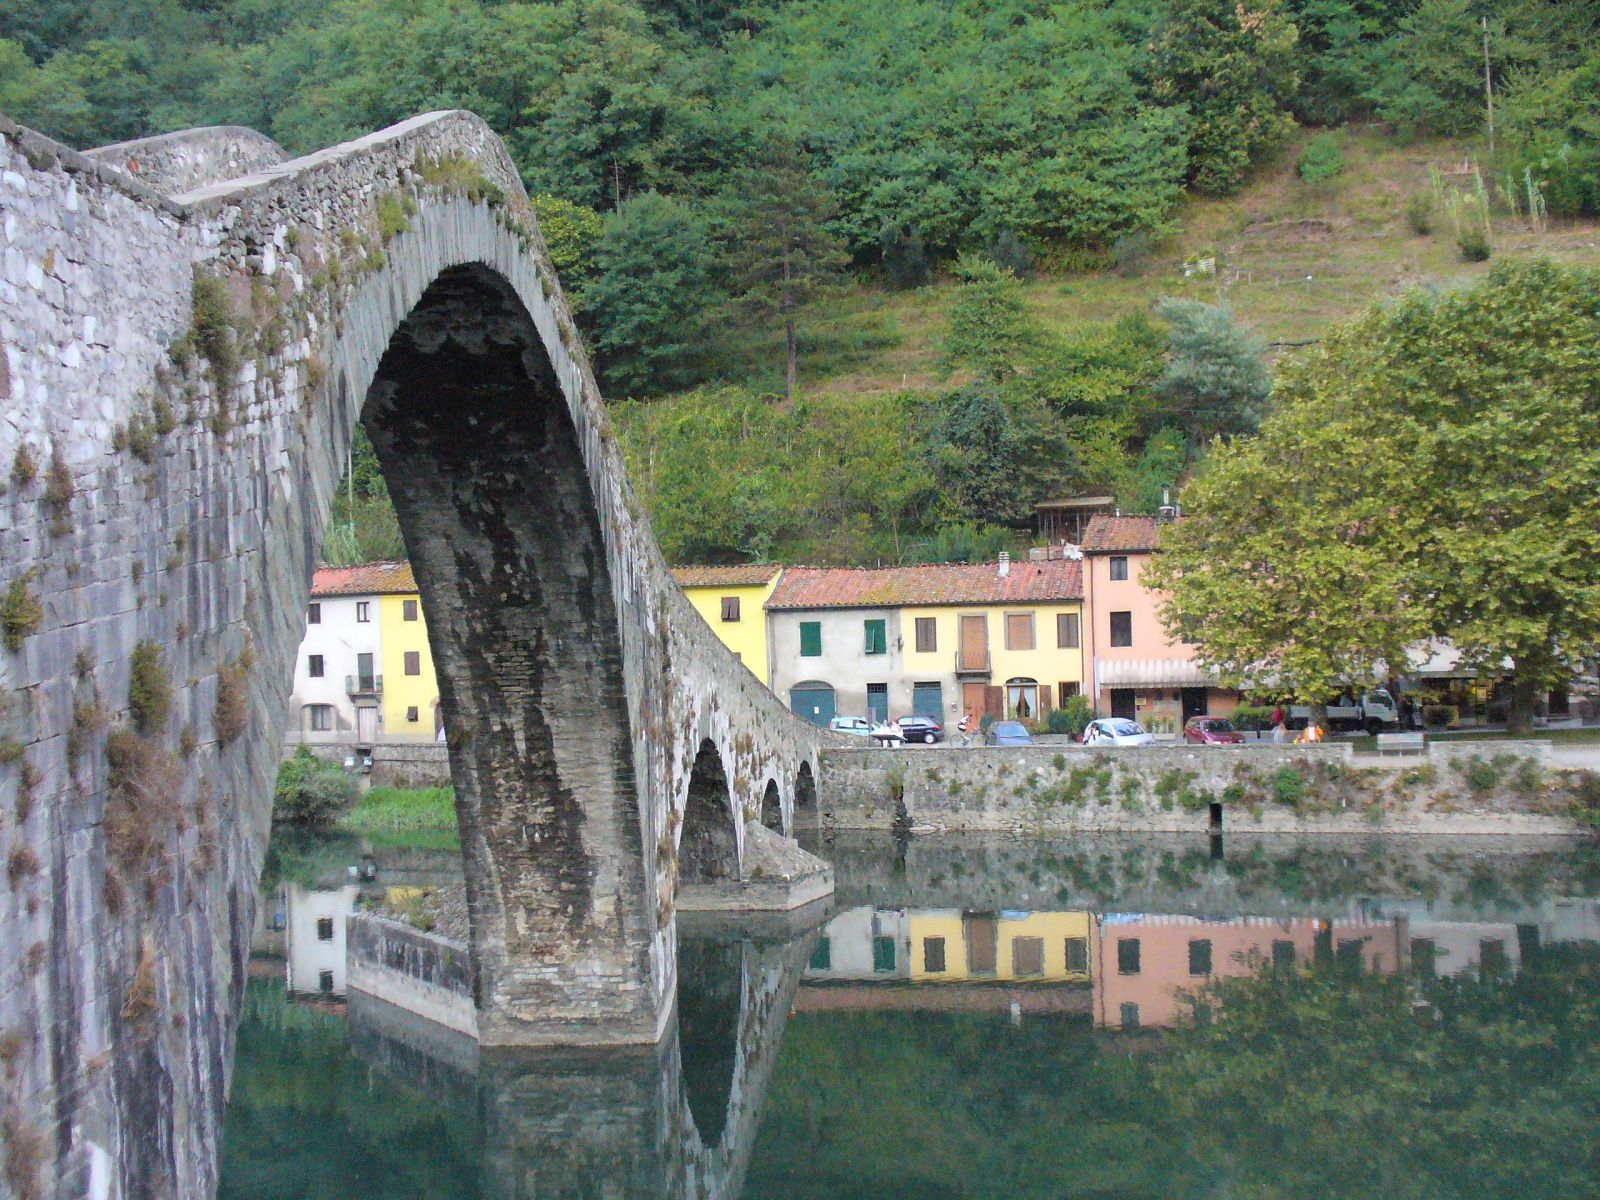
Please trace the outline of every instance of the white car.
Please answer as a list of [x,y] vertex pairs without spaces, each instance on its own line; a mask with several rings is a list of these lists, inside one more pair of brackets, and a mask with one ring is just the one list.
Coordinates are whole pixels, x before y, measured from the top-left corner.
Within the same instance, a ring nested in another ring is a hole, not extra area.
[[1087,746],[1140,746],[1154,744],[1154,737],[1135,721],[1123,718],[1104,718],[1090,722],[1083,733],[1083,744]]

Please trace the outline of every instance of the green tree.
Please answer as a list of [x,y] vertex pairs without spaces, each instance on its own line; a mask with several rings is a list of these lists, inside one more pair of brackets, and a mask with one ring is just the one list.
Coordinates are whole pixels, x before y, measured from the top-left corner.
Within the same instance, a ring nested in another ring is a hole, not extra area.
[[1070,485],[1077,477],[1077,459],[1059,421],[1035,402],[1024,400],[1005,401],[993,388],[977,383],[945,397],[929,434],[927,451],[936,483],[941,524],[956,521],[1022,527],[1031,521],[1035,502]]
[[1377,114],[1407,137],[1458,135],[1481,129],[1484,120],[1483,37],[1471,0],[1424,0],[1415,10],[1401,20],[1394,35],[1384,47],[1381,70],[1369,93]]
[[1168,298],[1159,302],[1158,313],[1168,324],[1168,360],[1155,389],[1164,404],[1164,416],[1176,422],[1197,442],[1212,435],[1248,432],[1258,428],[1271,387],[1271,376],[1265,361],[1266,341],[1239,324],[1226,304],[1210,305],[1198,301]]
[[607,385],[624,395],[651,395],[690,380],[705,310],[714,297],[709,269],[713,250],[705,223],[687,204],[655,192],[645,192],[606,217],[604,231],[594,246],[595,278],[579,295]]
[[1544,71],[1527,70],[1515,78],[1500,104],[1498,119],[1513,187],[1524,191],[1530,178],[1539,188],[1551,212],[1575,215],[1600,215],[1600,50],[1575,66]]
[[1152,43],[1151,92],[1161,104],[1186,107],[1189,115],[1188,180],[1199,191],[1220,195],[1235,191],[1252,163],[1281,142],[1295,124],[1287,109],[1298,87],[1295,46],[1297,33],[1278,0],[1257,0],[1251,7],[1234,0],[1171,0],[1160,19]]
[[945,370],[970,370],[997,386],[1008,382],[1019,372],[1025,359],[1041,345],[1042,335],[1022,293],[1021,284],[1009,269],[1000,267],[987,258],[976,255],[963,255],[953,271],[960,285],[950,316],[950,326],[943,346]]
[[604,222],[600,213],[548,193],[540,193],[531,197],[542,235],[564,290],[573,298],[592,280],[595,270],[594,249],[604,230]]
[[834,214],[831,196],[807,175],[806,165],[797,147],[783,138],[768,140],[754,162],[734,173],[720,207],[724,224],[723,260],[736,301],[763,319],[779,318],[784,328],[786,399],[795,398],[798,361],[796,311],[838,275],[846,261],[843,245],[827,224]]
[[1513,678],[1507,717],[1514,729],[1528,726],[1538,692],[1564,685],[1600,645],[1600,271],[1536,262],[1500,264],[1477,286],[1440,295],[1418,290],[1345,326],[1278,380],[1277,409],[1256,439],[1221,446],[1187,495],[1189,519],[1169,530],[1146,581],[1169,594],[1163,616],[1198,642],[1198,657],[1233,682],[1265,678],[1317,697],[1399,666],[1408,648],[1424,637],[1449,638],[1467,665],[1495,675],[1509,662]]

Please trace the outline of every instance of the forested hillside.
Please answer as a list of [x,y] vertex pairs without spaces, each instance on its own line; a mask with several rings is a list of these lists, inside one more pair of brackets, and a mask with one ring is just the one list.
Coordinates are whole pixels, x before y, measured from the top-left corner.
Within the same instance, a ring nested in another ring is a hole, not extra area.
[[[1252,430],[1269,404],[1271,358],[1375,297],[1525,248],[1581,253],[1600,208],[1600,19],[1591,0],[1255,0],[897,0],[557,0],[541,4],[455,0],[12,0],[0,9],[0,112],[81,147],[207,123],[249,124],[302,153],[436,107],[471,107],[503,135],[533,196],[669,555],[687,560],[776,555],[835,561],[961,557],[1006,545],[1046,493],[1105,488],[1141,508],[1182,477],[1215,434]],[[380,477],[365,469],[340,556],[398,551]],[[1495,98],[1492,147],[1485,92],[1485,61]]]

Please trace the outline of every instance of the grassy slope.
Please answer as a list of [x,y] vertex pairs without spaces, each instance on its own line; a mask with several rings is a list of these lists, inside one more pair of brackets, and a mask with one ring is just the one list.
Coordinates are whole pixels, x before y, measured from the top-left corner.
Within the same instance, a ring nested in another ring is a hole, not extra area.
[[[1026,292],[1043,321],[1061,330],[1147,308],[1164,295],[1222,300],[1273,342],[1302,342],[1318,338],[1330,323],[1350,317],[1371,302],[1415,285],[1447,283],[1484,273],[1489,265],[1462,262],[1447,217],[1439,212],[1432,237],[1414,236],[1403,217],[1407,198],[1430,190],[1429,166],[1437,167],[1454,186],[1470,187],[1471,177],[1463,168],[1469,148],[1449,142],[1403,145],[1378,131],[1346,130],[1343,135],[1347,168],[1339,178],[1317,187],[1300,182],[1295,169],[1300,147],[1312,134],[1304,132],[1237,197],[1193,200],[1178,214],[1177,229],[1136,278],[1107,272],[1037,276]],[[810,390],[863,396],[903,387],[939,384],[937,340],[945,326],[955,287],[944,281],[912,292],[886,292],[874,286],[856,286],[815,306],[803,325],[818,348],[802,366],[803,386]],[[1495,258],[1537,253],[1572,262],[1600,263],[1600,227],[1586,223],[1534,231],[1522,218],[1496,218]],[[1219,267],[1215,278],[1183,278],[1182,261],[1214,253]],[[775,336],[766,348],[753,339],[747,357],[781,364],[781,350]]]

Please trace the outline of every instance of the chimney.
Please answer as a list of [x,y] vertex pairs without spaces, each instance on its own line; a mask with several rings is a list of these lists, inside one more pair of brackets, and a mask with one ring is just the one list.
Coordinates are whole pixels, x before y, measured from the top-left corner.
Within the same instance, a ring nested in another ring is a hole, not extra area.
[[1164,487],[1162,503],[1158,511],[1158,520],[1163,523],[1170,523],[1176,519],[1179,511],[1177,506],[1171,503],[1170,490]]
[[1009,552],[1000,551],[998,561],[998,577],[1003,578],[1009,577],[1010,572],[1010,557]]

